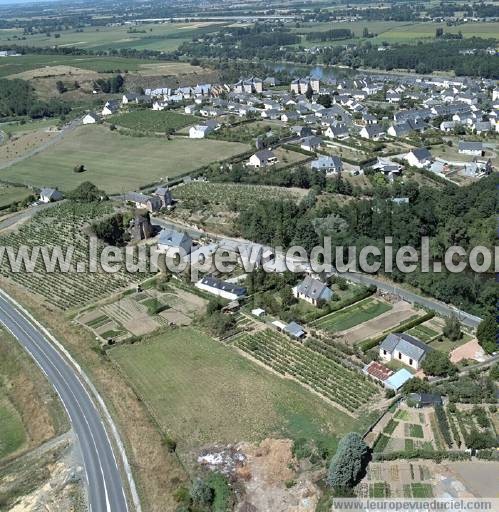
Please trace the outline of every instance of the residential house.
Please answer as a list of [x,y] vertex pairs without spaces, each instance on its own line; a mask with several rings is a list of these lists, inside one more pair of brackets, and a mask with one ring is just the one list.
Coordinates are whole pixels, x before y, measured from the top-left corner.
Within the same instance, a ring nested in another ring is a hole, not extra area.
[[194,139],[204,138],[210,133],[216,130],[219,126],[217,122],[213,120],[210,120],[202,124],[198,124],[193,126],[189,128],[189,138]]
[[158,211],[162,208],[162,203],[161,198],[155,195],[151,196],[140,193],[134,192],[129,192],[124,195],[124,201],[134,203],[135,207],[141,209],[145,209],[151,212]]
[[237,300],[245,297],[247,292],[246,288],[239,286],[236,284],[227,282],[217,278],[209,276],[205,276],[194,285],[198,288],[212,294],[228,300]]
[[306,276],[303,281],[293,288],[293,294],[295,298],[302,299],[315,306],[319,305],[323,302],[329,302],[334,294],[327,285],[316,279],[310,276]]
[[414,337],[404,333],[391,333],[384,339],[379,348],[379,355],[382,360],[389,361],[393,360],[401,362],[417,370],[420,368],[422,362],[426,356],[432,349],[422,341]]
[[378,140],[383,137],[385,133],[383,127],[377,124],[367,125],[360,130],[359,135],[364,138],[371,140]]
[[57,189],[51,188],[42,188],[40,191],[40,199],[43,203],[47,203],[59,201],[59,200],[63,199],[63,194],[59,191]]
[[429,166],[433,160],[433,158],[430,152],[427,148],[416,148],[407,153],[404,158],[411,166],[419,168],[423,168]]
[[82,119],[82,124],[85,125],[91,124],[95,124],[100,121],[101,117],[96,113],[87,113]]
[[482,142],[476,141],[460,141],[458,145],[458,153],[467,155],[476,156],[483,156],[484,152]]
[[343,164],[341,158],[338,156],[333,155],[333,156],[320,155],[317,159],[313,160],[310,164],[312,170],[325,170],[327,175],[331,175],[339,173],[343,170]]
[[348,128],[345,124],[341,123],[335,123],[337,124],[332,124],[328,126],[324,133],[325,136],[331,139],[335,139],[342,140],[349,138],[349,132]]
[[118,112],[119,108],[119,104],[116,100],[107,101],[101,112],[102,117],[103,116],[108,116]]
[[192,238],[187,233],[170,228],[165,228],[160,233],[157,247],[159,252],[166,253],[170,255],[179,254],[183,256],[191,253],[192,249]]
[[248,165],[257,168],[264,167],[276,164],[278,161],[277,157],[272,150],[268,149],[264,149],[257,152],[251,156],[248,162]]
[[303,150],[313,152],[320,148],[322,144],[322,140],[320,137],[314,136],[304,137],[300,142],[300,146]]
[[427,406],[433,406],[437,405],[441,406],[443,403],[441,395],[437,394],[427,393],[410,393],[407,398],[411,402],[416,406],[414,407],[421,408]]

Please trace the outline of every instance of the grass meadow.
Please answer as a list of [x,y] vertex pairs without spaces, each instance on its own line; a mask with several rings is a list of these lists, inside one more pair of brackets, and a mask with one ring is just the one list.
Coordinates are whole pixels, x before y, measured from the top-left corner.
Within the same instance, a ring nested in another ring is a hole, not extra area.
[[132,386],[148,407],[161,427],[178,442],[179,451],[184,454],[208,443],[232,443],[243,440],[256,442],[269,436],[285,436],[295,439],[302,438],[313,439],[332,450],[336,447],[337,437],[356,428],[355,420],[323,401],[294,382],[282,379],[241,356],[236,352],[192,328],[183,328],[158,335],[144,343],[115,347],[109,353],[111,358],[128,378]]
[[[164,137],[135,137],[120,134],[103,126],[91,125],[80,127],[68,135],[61,141],[42,152],[12,166],[2,171],[2,179],[8,182],[39,187],[52,186],[64,191],[71,190],[83,181],[90,181],[108,193],[122,193],[165,178],[178,176],[215,161],[219,161],[247,151],[249,146],[243,144],[202,139],[198,140],[179,138],[168,140]],[[78,164],[84,165],[87,171],[76,174],[73,169]]]
[[193,116],[171,111],[155,111],[148,109],[137,110],[126,113],[122,113],[112,117],[111,121],[118,126],[143,132],[158,132],[165,133],[166,130],[176,130],[196,123],[199,119]]

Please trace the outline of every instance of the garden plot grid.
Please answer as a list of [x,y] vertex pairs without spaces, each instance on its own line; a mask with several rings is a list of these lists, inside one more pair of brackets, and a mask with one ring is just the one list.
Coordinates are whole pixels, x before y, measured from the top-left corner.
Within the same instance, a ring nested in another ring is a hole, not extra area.
[[[142,274],[127,273],[125,269],[113,274],[104,272],[64,273],[58,269],[48,274],[43,267],[43,260],[39,258],[33,272],[12,272],[4,257],[0,269],[0,274],[23,286],[29,290],[43,297],[49,303],[63,310],[80,307],[128,287],[132,284],[147,277]],[[112,212],[112,206],[102,203],[74,203],[66,202],[36,214],[30,222],[20,227],[18,231],[0,236],[0,245],[10,246],[16,249],[23,245],[30,248],[36,246],[60,246],[64,250],[70,245],[74,246],[73,263],[84,262],[88,264],[88,239],[84,232],[84,228],[95,219]]]

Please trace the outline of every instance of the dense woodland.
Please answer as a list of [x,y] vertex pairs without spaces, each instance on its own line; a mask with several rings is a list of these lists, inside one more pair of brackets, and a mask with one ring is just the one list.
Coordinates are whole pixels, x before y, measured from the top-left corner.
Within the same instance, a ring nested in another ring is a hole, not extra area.
[[28,82],[18,79],[12,80],[4,79],[0,79],[0,118],[16,116],[28,116],[34,118],[48,117],[65,115],[71,110],[70,106],[64,102],[56,99],[45,101],[39,100],[30,84]]
[[[314,187],[300,204],[289,201],[263,201],[240,211],[237,227],[242,237],[268,244],[285,246],[300,245],[310,250],[314,246],[322,243],[323,237],[331,237],[333,247],[340,246],[355,246],[359,252],[363,246],[376,245],[383,254],[385,237],[393,237],[393,251],[407,244],[420,249],[422,236],[430,237],[430,258],[435,261],[442,261],[447,248],[458,244],[468,251],[474,246],[483,245],[493,251],[495,240],[498,174],[493,174],[478,183],[462,188],[449,184],[443,188],[421,187],[409,182],[404,185],[388,186],[376,190],[372,198],[354,200],[341,205],[334,200],[317,202],[318,187]],[[405,274],[395,270],[391,277],[397,281],[404,281],[439,299],[480,314],[491,313],[496,303],[497,289],[493,274],[479,275],[473,273],[417,272]],[[411,203],[398,205],[389,199],[398,195],[409,197]]]

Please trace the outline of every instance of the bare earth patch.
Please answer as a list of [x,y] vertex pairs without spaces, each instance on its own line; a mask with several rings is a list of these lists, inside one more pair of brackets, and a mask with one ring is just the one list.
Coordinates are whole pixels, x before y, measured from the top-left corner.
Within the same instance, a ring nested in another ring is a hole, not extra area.
[[362,340],[368,339],[386,330],[390,329],[407,320],[411,317],[418,314],[418,311],[413,308],[410,304],[404,301],[399,301],[394,304],[392,310],[380,315],[373,319],[356,326],[340,334],[340,337],[344,343],[352,345]]
[[57,65],[55,66],[47,66],[11,75],[7,78],[18,78],[26,80],[30,80],[35,78],[52,77],[58,76],[59,77],[67,75],[77,77],[83,75],[93,74],[96,78],[99,74],[95,72],[71,66],[61,65]]
[[254,512],[310,512],[314,511],[319,497],[319,490],[315,484],[305,477],[300,478],[294,468],[296,461],[292,454],[292,441],[287,439],[265,439],[258,446],[252,445],[241,445],[241,449],[246,455],[245,465],[239,470],[239,477],[244,481],[245,496],[236,511],[241,512],[250,510]]
[[46,143],[52,138],[56,136],[57,132],[51,131],[37,131],[33,132],[14,136],[8,141],[0,147],[0,164],[9,162],[23,156],[27,153]]

